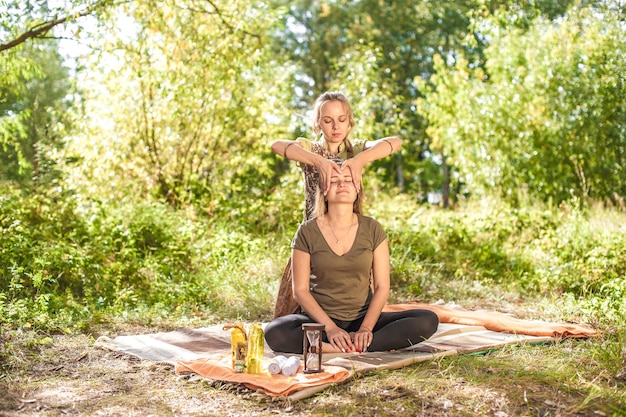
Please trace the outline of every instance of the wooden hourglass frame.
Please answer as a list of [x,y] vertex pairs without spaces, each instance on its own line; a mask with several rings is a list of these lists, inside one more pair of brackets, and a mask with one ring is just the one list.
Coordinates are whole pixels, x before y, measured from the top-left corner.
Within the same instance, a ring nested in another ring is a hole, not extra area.
[[303,351],[304,373],[315,373],[322,372],[322,333],[325,329],[325,325],[318,323],[302,323],[303,337]]

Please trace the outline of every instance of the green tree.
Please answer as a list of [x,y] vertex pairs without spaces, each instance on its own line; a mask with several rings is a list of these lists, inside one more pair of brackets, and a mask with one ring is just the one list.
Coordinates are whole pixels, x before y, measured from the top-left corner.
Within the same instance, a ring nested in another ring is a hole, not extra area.
[[351,97],[361,119],[358,134],[368,137],[378,137],[396,133],[405,139],[403,151],[392,158],[375,162],[374,167],[388,183],[394,183],[404,189],[422,196],[445,185],[447,170],[444,158],[440,158],[438,149],[431,149],[430,137],[425,134],[427,123],[415,107],[415,100],[422,97],[418,80],[428,80],[433,72],[433,57],[436,53],[452,63],[460,56],[468,56],[473,67],[482,67],[484,63],[483,49],[488,46],[489,37],[482,34],[479,16],[498,14],[499,24],[526,28],[535,16],[544,14],[550,18],[562,15],[570,1],[558,2],[551,0],[527,2],[470,0],[450,2],[422,1],[418,2],[409,0],[383,3],[377,0],[367,0],[356,2],[339,2],[303,0],[291,4],[285,16],[285,32],[277,35],[284,51],[299,69],[295,103],[309,108],[311,99],[324,90],[341,87]]
[[387,160],[377,161],[373,167],[387,182],[411,191],[422,191],[425,183],[422,175],[425,153],[428,149],[422,117],[414,110],[413,101],[420,94],[414,81],[415,75],[425,75],[432,72],[431,55],[437,50],[451,54],[464,36],[470,19],[466,15],[470,2],[439,3],[406,1],[384,4],[378,1],[344,2],[307,1],[293,2],[286,16],[286,32],[280,34],[284,50],[300,70],[298,104],[308,107],[312,98],[328,89],[343,89],[351,98],[359,124],[357,134],[365,138],[375,138],[393,134],[400,135],[405,141],[402,153]]
[[539,18],[526,33],[516,29],[495,40],[486,51],[486,70],[472,69],[466,60],[460,60],[450,69],[441,58],[437,64],[437,75],[433,80],[436,89],[429,93],[422,107],[431,124],[429,133],[440,147],[450,153],[449,162],[459,169],[474,192],[486,193],[494,189],[514,200],[522,193],[543,200],[563,201],[573,196],[600,199],[622,199],[626,194],[624,165],[626,152],[625,99],[626,50],[624,24],[619,15],[595,7],[572,8],[566,18],[556,23]]
[[[72,141],[70,153],[83,159],[73,167],[72,187],[85,186],[108,198],[151,195],[174,203],[207,200],[206,211],[223,210],[227,212],[238,206],[243,210],[253,210],[271,188],[273,158],[269,158],[269,143],[285,129],[283,122],[288,115],[284,93],[289,87],[289,68],[284,68],[268,50],[265,39],[273,24],[273,11],[262,2],[230,1],[210,3],[191,0],[187,1],[134,2],[120,9],[107,23],[109,36],[102,40],[100,61],[82,85],[87,93],[85,104],[87,116],[82,122],[81,132]],[[248,207],[245,200],[258,201]]]
[[26,67],[32,70],[13,72],[14,81],[0,86],[0,95],[3,99],[0,103],[0,136],[3,146],[0,150],[0,178],[15,181],[23,186],[30,186],[34,179],[35,184],[42,184],[53,178],[56,172],[53,161],[46,152],[62,147],[62,140],[67,124],[66,113],[71,103],[67,99],[71,91],[71,83],[67,69],[63,64],[63,59],[58,53],[56,43],[49,42],[36,45],[30,44],[10,52],[23,57],[25,62],[31,62],[37,67]]
[[31,185],[33,178],[39,184],[45,183],[56,175],[53,160],[46,155],[62,145],[62,139],[69,119],[67,115],[70,103],[72,81],[63,60],[58,51],[59,39],[69,37],[79,37],[80,29],[75,23],[87,15],[100,16],[113,1],[103,0],[78,0],[62,2],[8,0],[2,2],[0,17],[0,68],[2,72],[0,79],[0,178],[17,181],[23,186]]
[[[106,14],[107,8],[116,4],[117,0],[69,0],[62,2],[54,2],[31,0],[26,1],[20,0],[6,0],[2,2],[2,12],[0,16],[0,52],[12,49],[32,41],[55,38],[54,29],[66,27],[86,16],[97,16]],[[73,36],[77,36],[81,27],[74,25],[74,32]]]

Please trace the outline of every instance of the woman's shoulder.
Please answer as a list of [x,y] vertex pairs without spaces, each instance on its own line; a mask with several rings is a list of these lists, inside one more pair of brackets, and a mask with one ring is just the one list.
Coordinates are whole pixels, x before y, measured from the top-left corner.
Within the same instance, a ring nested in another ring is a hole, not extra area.
[[303,227],[311,227],[311,225],[317,221],[317,217],[312,217],[314,218],[308,219],[303,221],[301,225]]
[[382,234],[387,235],[381,223],[377,220],[372,217],[360,214],[359,217],[359,222],[364,225],[364,227],[376,234]]
[[295,236],[292,242],[292,247],[299,248],[309,247],[317,242],[321,233],[319,229],[316,224],[316,218],[303,221],[299,226]]
[[299,225],[299,229],[304,232],[308,232],[312,230],[317,230],[318,228],[316,224],[317,220],[317,217],[315,217],[304,221]]
[[374,243],[375,247],[387,238],[387,235],[381,223],[375,219],[371,217],[359,214],[360,229],[362,227],[365,233],[365,235],[371,237]]
[[364,215],[365,214],[357,214],[358,218],[359,216],[359,221],[365,224],[370,225],[378,226],[382,227],[381,223],[372,217]]
[[368,141],[361,139],[355,138],[350,140],[353,148],[356,153],[359,153],[365,150]]
[[314,142],[307,138],[303,137],[299,137],[295,139],[295,143],[296,142],[305,149],[310,151],[312,147]]

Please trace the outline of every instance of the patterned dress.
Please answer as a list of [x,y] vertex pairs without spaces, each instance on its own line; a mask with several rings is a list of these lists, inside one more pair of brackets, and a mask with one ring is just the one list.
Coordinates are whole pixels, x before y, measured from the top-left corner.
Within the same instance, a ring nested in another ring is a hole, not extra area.
[[[303,148],[311,152],[322,156],[327,159],[346,160],[365,150],[366,141],[360,140],[355,140],[351,142],[352,149],[348,150],[344,144],[340,144],[339,151],[335,156],[329,150],[325,140],[312,141],[302,138],[296,139]],[[274,318],[279,317],[299,311],[299,306],[293,297],[292,288],[292,280],[291,259],[289,259],[285,268],[283,274],[280,284],[274,312]],[[317,169],[314,165],[299,164],[303,172],[305,188],[305,200],[304,221],[311,219],[315,208],[315,203],[316,193],[319,182],[319,174]]]

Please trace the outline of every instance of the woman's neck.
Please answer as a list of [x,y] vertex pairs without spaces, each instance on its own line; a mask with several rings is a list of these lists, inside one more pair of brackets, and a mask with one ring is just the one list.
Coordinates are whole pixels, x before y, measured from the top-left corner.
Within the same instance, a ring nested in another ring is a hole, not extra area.
[[353,219],[353,209],[352,205],[342,204],[334,204],[329,207],[327,213],[325,214],[327,221],[337,226],[342,225],[347,225],[352,223]]

